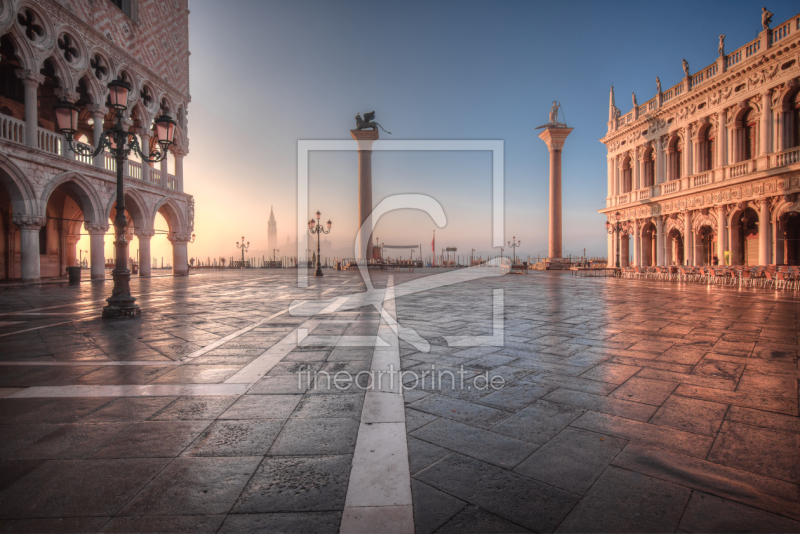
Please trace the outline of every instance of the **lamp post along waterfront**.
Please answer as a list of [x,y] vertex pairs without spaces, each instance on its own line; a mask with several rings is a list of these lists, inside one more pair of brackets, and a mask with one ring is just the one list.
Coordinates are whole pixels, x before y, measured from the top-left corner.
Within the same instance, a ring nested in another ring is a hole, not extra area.
[[128,96],[132,86],[123,80],[113,80],[108,83],[110,105],[115,111],[114,123],[111,128],[102,132],[97,146],[93,148],[88,145],[75,141],[74,136],[77,132],[79,108],[66,100],[60,101],[54,105],[55,117],[58,128],[65,137],[70,150],[77,155],[94,158],[107,148],[116,162],[116,214],[114,219],[116,260],[115,267],[112,271],[113,284],[112,295],[107,299],[108,305],[103,308],[102,318],[140,317],[141,311],[130,291],[130,279],[131,273],[128,267],[128,243],[125,236],[127,221],[125,214],[123,169],[131,151],[139,155],[143,163],[156,163],[164,160],[173,141],[176,122],[167,115],[158,116],[154,121],[159,148],[152,151],[142,148],[135,134],[125,130],[122,123],[123,113],[127,108]]
[[241,249],[242,254],[242,258],[240,268],[244,268],[245,264],[245,252],[249,249],[250,245],[248,241],[245,245],[245,238],[243,235],[242,238],[241,245],[238,241],[236,244],[237,248]]
[[327,222],[327,232],[320,222],[321,213],[317,210],[316,215],[316,221],[312,218],[309,222],[309,229],[312,234],[317,234],[318,240],[318,244],[316,258],[316,267],[315,276],[324,276],[321,269],[320,248],[320,234],[327,234],[331,232],[332,223],[329,219]]
[[513,249],[513,258],[512,265],[516,265],[516,248],[520,246],[522,241],[516,240],[515,236],[513,236],[511,241],[508,242],[508,247]]

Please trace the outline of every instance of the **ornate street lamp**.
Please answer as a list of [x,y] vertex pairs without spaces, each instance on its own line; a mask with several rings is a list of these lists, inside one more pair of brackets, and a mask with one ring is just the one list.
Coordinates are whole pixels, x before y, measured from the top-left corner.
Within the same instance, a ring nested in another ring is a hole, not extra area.
[[190,240],[189,239],[188,243],[194,243],[196,239],[196,234],[193,233]]
[[513,236],[511,241],[508,241],[508,247],[513,249],[513,260],[512,265],[516,265],[516,248],[520,246],[522,241],[516,240],[515,236]]
[[274,254],[278,251],[281,251],[278,249],[273,249],[273,265],[276,261],[276,254]]
[[111,318],[138,317],[141,313],[139,306],[135,304],[136,299],[131,296],[129,284],[131,273],[128,267],[128,243],[125,237],[125,231],[127,220],[125,215],[123,170],[125,162],[132,151],[139,155],[144,163],[158,163],[166,158],[169,146],[173,143],[174,132],[176,121],[166,115],[162,115],[154,120],[159,149],[152,151],[144,151],[140,145],[137,136],[125,130],[122,124],[123,113],[127,108],[128,95],[131,90],[131,85],[121,80],[113,80],[107,84],[111,106],[116,112],[114,123],[111,128],[102,132],[98,146],[93,149],[88,145],[73,142],[77,129],[79,108],[67,101],[63,100],[54,105],[57,126],[66,139],[70,150],[79,155],[95,158],[107,147],[116,162],[117,185],[116,192],[116,215],[114,220],[116,261],[112,274],[114,285],[111,297],[107,299],[108,305],[103,308],[102,318]]
[[329,219],[327,222],[327,231],[325,230],[320,222],[321,213],[317,210],[316,215],[316,221],[312,218],[309,222],[309,229],[312,234],[317,234],[318,238],[317,257],[317,263],[315,275],[321,277],[323,274],[321,269],[320,246],[320,234],[329,234],[333,223]]
[[237,248],[241,249],[242,253],[242,258],[240,268],[244,268],[245,262],[244,256],[245,252],[249,249],[250,245],[248,241],[245,245],[245,238],[243,235],[242,238],[241,245],[238,241],[236,244]]
[[618,211],[614,216],[615,221],[613,224],[608,221],[605,223],[608,234],[617,234],[615,239],[616,243],[616,268],[621,268],[620,259],[620,241],[622,235],[628,236],[628,231],[627,227],[624,227],[620,221],[621,215]]

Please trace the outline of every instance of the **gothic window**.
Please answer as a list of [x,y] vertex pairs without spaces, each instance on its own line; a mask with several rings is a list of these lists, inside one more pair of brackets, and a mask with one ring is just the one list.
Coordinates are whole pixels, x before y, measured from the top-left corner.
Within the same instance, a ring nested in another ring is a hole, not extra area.
[[90,67],[96,78],[101,81],[105,80],[108,73],[108,69],[103,58],[96,54],[90,61]]
[[19,12],[17,19],[20,26],[28,39],[34,42],[40,41],[44,36],[44,29],[35,13],[29,9]]
[[152,92],[149,87],[145,85],[140,92],[140,98],[144,106],[149,109],[153,103],[153,99]]
[[644,165],[644,172],[645,176],[644,185],[646,187],[650,187],[655,185],[655,150],[651,149],[645,154]]
[[58,39],[57,43],[58,47],[62,52],[63,56],[67,62],[72,62],[76,60],[79,56],[79,51],[73,39],[69,34],[65,34]]

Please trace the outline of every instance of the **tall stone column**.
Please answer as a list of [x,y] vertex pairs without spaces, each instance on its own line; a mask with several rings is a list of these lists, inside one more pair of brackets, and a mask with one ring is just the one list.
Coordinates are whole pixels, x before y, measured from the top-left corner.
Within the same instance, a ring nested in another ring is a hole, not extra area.
[[687,210],[683,213],[684,217],[684,265],[694,265],[693,254],[693,234],[691,212]]
[[562,203],[561,184],[561,155],[564,143],[568,135],[572,132],[572,128],[549,126],[542,131],[539,136],[547,145],[550,157],[549,225],[548,256],[551,260],[563,257],[562,248],[562,218],[561,207]]
[[663,216],[658,216],[656,219],[656,257],[654,263],[658,266],[666,266],[665,239],[663,225],[664,223]]
[[692,135],[693,125],[686,125],[684,132],[684,141],[683,168],[683,176],[689,176],[694,173],[693,166],[693,156],[694,152]]
[[768,265],[770,261],[771,232],[769,201],[768,197],[760,200],[759,205],[759,230],[758,234],[759,240],[759,265]]
[[38,73],[28,69],[20,69],[15,72],[17,76],[22,82],[24,89],[26,146],[33,148],[38,148],[38,87],[45,81],[45,77]]
[[664,169],[664,157],[662,145],[662,140],[659,138],[654,141],[654,148],[656,155],[655,171],[655,175],[653,178],[653,185],[659,184],[666,181],[665,174],[666,176],[666,171]]
[[[614,196],[613,190],[614,168],[614,158],[608,156],[607,161],[607,186],[608,194],[607,196],[609,200]],[[610,207],[610,203],[607,203],[607,207]]]
[[723,109],[718,114],[718,126],[717,136],[718,144],[716,157],[717,159],[716,166],[720,169],[728,165],[727,155],[728,147],[727,138],[728,140],[727,129],[727,112]]
[[175,186],[176,191],[183,192],[184,190],[184,174],[183,159],[188,153],[188,149],[181,147],[174,147],[173,152],[174,158]]
[[105,274],[104,239],[108,229],[108,225],[87,222],[83,224],[90,237],[90,272],[92,280],[105,280]]
[[[151,130],[147,128],[137,128],[137,134],[139,135],[141,143],[141,150],[145,156],[149,157],[149,153],[151,136]],[[150,164],[143,160],[141,163],[141,178],[142,182],[149,183],[151,182],[150,175]]]
[[66,235],[65,238],[66,245],[65,249],[66,255],[66,266],[77,266],[78,264],[77,244],[80,239],[80,235]]
[[[632,174],[632,183],[631,192],[636,191],[641,188],[640,179],[640,147],[636,147],[632,152],[631,160]],[[633,200],[633,197],[630,198]]]
[[45,217],[19,215],[15,215],[11,220],[17,225],[20,230],[21,260],[21,277],[23,283],[35,283],[40,281],[40,264],[39,233],[40,229],[45,225],[46,221]]
[[727,243],[727,207],[725,204],[717,206],[717,255],[721,265],[725,264],[724,255]]
[[182,234],[172,233],[168,235],[168,240],[172,243],[173,249],[173,264],[172,266],[173,276],[184,276],[188,275],[188,249],[187,245],[191,237],[189,234]]
[[167,151],[166,155],[160,164],[161,175],[160,186],[164,188],[168,188],[168,163],[169,151]]
[[151,239],[155,233],[154,231],[139,231],[135,234],[138,239],[139,245],[139,277],[143,278],[147,278],[151,277],[152,260],[151,257]]
[[[104,128],[104,120],[109,111],[107,107],[93,104],[86,107],[92,115],[93,123],[93,145],[96,149],[100,142],[101,135]],[[105,168],[105,152],[103,151],[94,157],[93,164],[96,167],[101,168]]]
[[[372,146],[375,140],[379,138],[378,130],[351,130],[351,137],[358,142],[359,168],[359,220],[360,226],[357,238],[358,248],[358,259],[368,261],[372,256],[372,247],[371,228],[362,228],[364,223],[371,213],[373,208],[372,197],[372,170],[371,166]],[[366,242],[366,257],[361,257],[364,253],[364,246]]]
[[634,219],[632,222],[633,233],[631,237],[633,244],[633,265],[639,267],[641,266],[641,260],[640,255],[641,251],[640,240],[638,229],[639,229],[638,220]]

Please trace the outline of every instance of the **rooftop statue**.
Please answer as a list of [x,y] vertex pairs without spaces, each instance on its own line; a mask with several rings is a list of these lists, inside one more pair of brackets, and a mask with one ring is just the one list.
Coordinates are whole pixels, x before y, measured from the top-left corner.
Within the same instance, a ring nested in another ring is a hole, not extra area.
[[685,73],[685,76],[688,77],[690,76],[689,67],[689,66],[688,62],[684,59],[682,61],[682,66]]
[[773,13],[769,12],[766,7],[762,7],[762,24],[763,30],[768,30],[770,25],[772,21]]
[[662,93],[661,83],[659,78],[657,75],[656,79],[657,89],[657,93],[660,94]]
[[363,119],[360,113],[357,114],[355,118],[356,120],[357,126],[356,130],[361,130],[369,128],[376,130],[380,127],[385,132],[388,134],[392,134],[389,132],[378,123],[372,120],[375,118],[375,111],[365,113]]
[[726,36],[724,34],[719,36],[719,44],[718,48],[719,56],[721,57],[725,55],[724,50],[724,40]]
[[635,93],[633,91],[632,93],[632,102],[633,108],[634,108],[638,107],[638,105]]

